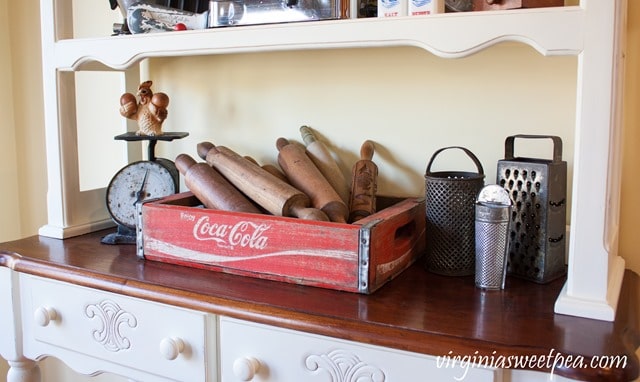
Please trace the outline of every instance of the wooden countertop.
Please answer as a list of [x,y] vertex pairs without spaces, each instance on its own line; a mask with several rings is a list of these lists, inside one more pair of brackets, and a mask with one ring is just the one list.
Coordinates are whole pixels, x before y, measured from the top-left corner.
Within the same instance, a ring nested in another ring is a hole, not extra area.
[[[639,376],[639,363],[634,351],[640,344],[640,276],[626,270],[615,323],[555,314],[553,310],[554,303],[564,283],[562,279],[543,285],[508,277],[505,290],[484,292],[474,287],[474,277],[449,277],[435,275],[424,270],[421,263],[413,266],[370,296],[250,278],[138,259],[133,245],[116,246],[101,244],[100,239],[110,231],[103,231],[64,240],[36,236],[0,244],[0,265],[17,271],[126,295],[281,327],[437,356],[493,356],[497,362],[511,356],[543,356],[546,362],[540,361],[541,370],[550,371],[554,362],[563,362],[552,369],[555,374],[575,379],[593,381],[631,381]],[[574,360],[582,358],[586,366],[594,357],[611,356],[626,356],[626,365],[618,367],[570,367],[568,356]]]

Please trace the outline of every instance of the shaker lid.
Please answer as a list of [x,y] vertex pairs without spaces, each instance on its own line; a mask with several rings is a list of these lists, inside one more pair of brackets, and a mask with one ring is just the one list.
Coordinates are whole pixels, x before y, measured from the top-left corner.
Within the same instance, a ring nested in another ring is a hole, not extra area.
[[509,193],[502,187],[496,184],[492,184],[486,186],[481,189],[479,193],[477,198],[477,202],[482,203],[496,204],[501,205],[508,206],[512,205],[512,202]]

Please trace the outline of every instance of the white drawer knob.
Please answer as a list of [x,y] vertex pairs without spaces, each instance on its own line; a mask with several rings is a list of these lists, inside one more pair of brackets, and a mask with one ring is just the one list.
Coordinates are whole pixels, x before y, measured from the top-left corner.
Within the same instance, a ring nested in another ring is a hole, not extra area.
[[242,357],[235,360],[233,366],[233,372],[236,377],[242,381],[249,381],[253,379],[255,375],[259,372],[260,366],[260,362],[256,359],[252,357]]
[[173,337],[171,338],[164,338],[160,343],[160,352],[166,360],[173,360],[177,358],[179,354],[181,354],[185,350],[185,345],[182,339]]
[[55,321],[57,319],[58,315],[55,309],[45,306],[41,306],[35,310],[34,315],[34,321],[38,326],[45,327],[51,323],[51,321]]

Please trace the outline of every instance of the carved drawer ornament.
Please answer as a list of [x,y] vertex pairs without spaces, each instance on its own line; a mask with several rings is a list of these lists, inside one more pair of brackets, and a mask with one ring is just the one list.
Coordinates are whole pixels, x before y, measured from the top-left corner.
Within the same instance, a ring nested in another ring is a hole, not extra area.
[[328,353],[319,355],[311,355],[306,358],[305,363],[306,368],[316,374],[320,373],[322,370],[329,374],[332,382],[384,382],[386,377],[383,371],[377,367],[367,364],[362,361],[355,355],[343,350],[334,350]]
[[98,318],[101,322],[101,327],[92,332],[93,338],[108,350],[114,352],[129,349],[131,345],[130,340],[122,335],[120,330],[122,325],[126,324],[131,328],[137,328],[137,318],[130,313],[125,311],[115,302],[108,300],[104,300],[97,304],[90,304],[85,309],[86,316],[91,319]]

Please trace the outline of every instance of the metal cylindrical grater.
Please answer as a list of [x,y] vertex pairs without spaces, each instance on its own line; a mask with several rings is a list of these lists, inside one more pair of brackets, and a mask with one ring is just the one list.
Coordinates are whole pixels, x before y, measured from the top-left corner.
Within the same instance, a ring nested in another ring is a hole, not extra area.
[[498,185],[488,185],[481,190],[478,196],[475,207],[475,281],[476,287],[484,289],[504,289],[506,272],[509,229],[512,206],[512,201],[506,190]]
[[[451,146],[439,149],[432,156],[428,163],[425,175],[426,227],[427,244],[426,263],[427,269],[434,273],[451,276],[459,276],[475,274],[475,243],[474,206],[477,195],[484,185],[484,170],[478,158],[468,149],[458,146]],[[443,151],[450,149],[460,149],[475,163],[478,173],[458,171],[442,171],[432,172],[431,168],[435,158]]]
[[[513,203],[513,207],[509,237],[510,242],[508,256],[508,274],[540,283],[546,283],[566,273],[565,255],[566,229],[567,164],[562,159],[562,140],[556,136],[532,135],[516,135],[505,138],[505,159],[498,161],[497,170],[497,183],[508,191]],[[551,139],[553,143],[553,156],[551,160],[534,158],[514,157],[514,142],[516,138],[521,139]]]

